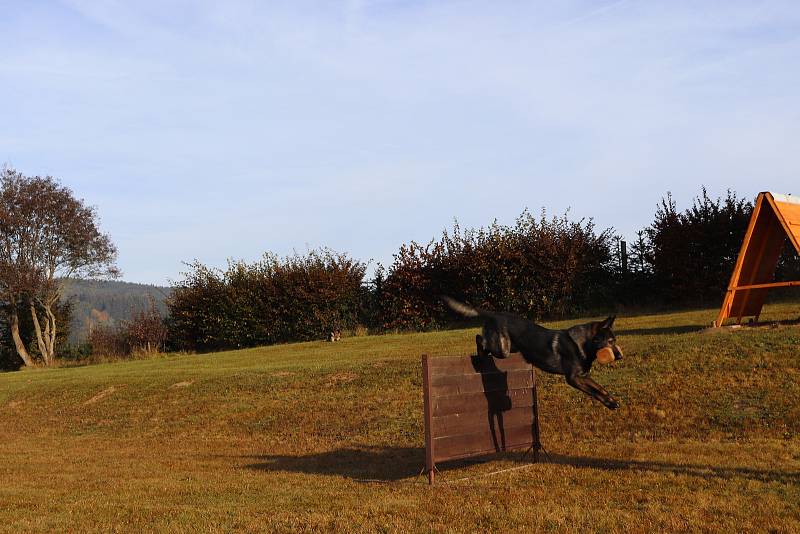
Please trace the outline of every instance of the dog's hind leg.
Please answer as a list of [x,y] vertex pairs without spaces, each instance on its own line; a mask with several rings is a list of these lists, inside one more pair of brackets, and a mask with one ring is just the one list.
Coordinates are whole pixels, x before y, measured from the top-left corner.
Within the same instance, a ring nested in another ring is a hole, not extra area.
[[496,356],[498,352],[498,345],[497,334],[496,330],[484,328],[481,335],[476,336],[476,340],[478,343],[479,349],[479,355],[484,356]]
[[510,339],[498,331],[489,329],[484,331],[483,344],[485,352],[497,358],[506,358],[510,353]]
[[602,402],[607,408],[614,410],[619,408],[619,403],[609,395],[607,391],[588,376],[574,375],[567,375],[566,378],[567,383],[573,387],[580,390]]
[[500,354],[496,356],[500,358],[507,358],[510,354],[512,350],[512,346],[510,338],[507,335],[499,334],[499,344]]
[[486,350],[484,338],[479,334],[477,334],[475,340],[476,338],[477,355],[480,357],[485,357],[489,355]]

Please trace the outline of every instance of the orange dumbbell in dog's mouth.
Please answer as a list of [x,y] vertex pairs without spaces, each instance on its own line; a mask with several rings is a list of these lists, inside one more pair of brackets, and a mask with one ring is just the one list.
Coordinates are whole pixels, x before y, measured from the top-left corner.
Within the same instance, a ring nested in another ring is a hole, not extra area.
[[619,350],[619,358],[616,357],[612,348],[610,347],[606,347],[599,350],[596,355],[596,361],[603,364],[609,364],[613,362],[617,359],[622,359],[622,351],[617,347],[618,352]]

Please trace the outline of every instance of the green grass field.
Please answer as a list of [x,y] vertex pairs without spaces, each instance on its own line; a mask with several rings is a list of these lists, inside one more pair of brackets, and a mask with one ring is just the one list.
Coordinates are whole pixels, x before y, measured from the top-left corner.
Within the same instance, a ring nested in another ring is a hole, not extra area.
[[[474,330],[351,338],[338,343],[306,343],[202,355],[179,355],[139,361],[0,374],[0,530],[5,531],[365,531],[590,531],[609,532],[698,531],[800,531],[800,327],[786,327],[721,334],[698,333],[714,319],[715,309],[617,319],[616,331],[627,357],[613,366],[594,370],[593,374],[623,405],[615,413],[551,376],[539,375],[542,439],[550,457],[542,463],[488,477],[489,472],[526,465],[517,453],[486,462],[443,464],[439,484],[431,488],[418,474],[424,462],[420,354],[453,355],[473,353]],[[769,306],[764,319],[798,317],[798,303]]]

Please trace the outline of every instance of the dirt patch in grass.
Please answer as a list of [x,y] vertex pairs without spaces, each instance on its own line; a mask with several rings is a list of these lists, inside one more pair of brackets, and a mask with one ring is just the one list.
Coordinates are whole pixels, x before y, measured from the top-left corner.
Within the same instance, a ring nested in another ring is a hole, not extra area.
[[328,376],[326,381],[326,385],[330,387],[348,383],[353,381],[357,379],[359,375],[355,373],[349,372],[342,372],[338,373],[335,373]]
[[[119,389],[118,387],[112,386],[101,391],[83,403],[83,406],[91,405],[111,395]],[[123,385],[119,387],[124,387]]]
[[190,380],[188,381],[183,381],[172,384],[169,389],[174,389],[183,388],[191,386],[194,382],[194,380]]

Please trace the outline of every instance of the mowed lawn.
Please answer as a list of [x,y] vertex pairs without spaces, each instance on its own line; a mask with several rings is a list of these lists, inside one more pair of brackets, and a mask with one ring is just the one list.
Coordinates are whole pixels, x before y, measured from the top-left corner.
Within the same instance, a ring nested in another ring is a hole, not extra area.
[[[715,309],[617,319],[616,330],[627,358],[592,373],[623,405],[613,413],[555,377],[539,374],[542,439],[549,454],[542,463],[489,476],[492,471],[524,466],[527,459],[516,453],[487,462],[444,464],[438,485],[430,488],[419,472],[424,462],[420,356],[473,354],[475,330],[347,338],[336,344],[316,342],[201,355],[180,355],[140,361],[0,374],[0,530],[5,531],[363,531],[597,531],[601,532],[756,531],[800,532],[800,327],[740,331],[734,334],[699,333],[715,317]],[[800,316],[798,303],[768,306],[764,319]]]

